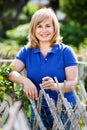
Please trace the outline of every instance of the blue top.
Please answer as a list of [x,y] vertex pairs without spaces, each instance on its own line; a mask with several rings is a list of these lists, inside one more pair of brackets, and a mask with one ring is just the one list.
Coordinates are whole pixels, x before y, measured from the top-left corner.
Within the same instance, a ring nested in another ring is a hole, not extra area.
[[[45,58],[43,56],[39,48],[33,49],[31,49],[26,46],[23,47],[19,52],[16,57],[18,59],[22,61],[25,65],[26,70],[27,74],[27,76],[37,87],[39,93],[40,88],[39,84],[42,82],[42,78],[46,76],[48,76],[53,77],[51,78],[57,77],[58,81],[60,82],[64,82],[64,80],[66,80],[65,72],[65,68],[71,66],[76,66],[77,64],[77,60],[74,52],[71,47],[63,44],[64,43],[60,43],[52,47],[51,52],[48,52],[48,53]],[[75,106],[76,102],[73,92],[68,92],[70,93],[65,93],[64,95],[70,103],[74,106]],[[48,92],[49,94],[49,95],[55,102],[56,104],[58,97],[58,92],[54,91],[49,89],[50,90],[45,90],[47,94]]]

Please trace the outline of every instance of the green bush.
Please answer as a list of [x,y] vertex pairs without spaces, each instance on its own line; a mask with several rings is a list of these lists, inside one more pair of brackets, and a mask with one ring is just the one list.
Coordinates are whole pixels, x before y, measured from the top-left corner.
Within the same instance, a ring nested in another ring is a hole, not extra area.
[[27,16],[29,20],[30,20],[35,11],[39,10],[38,9],[38,5],[34,4],[33,4],[30,2],[28,2],[26,6],[25,5],[22,11],[21,16],[23,15],[23,14]]
[[28,119],[30,115],[29,107],[30,103],[27,97],[26,98],[26,94],[23,88],[24,87],[13,83],[9,81],[8,77],[10,72],[14,70],[14,66],[9,65],[11,66],[3,65],[1,66],[0,67],[0,102],[4,100],[4,95],[7,94],[11,97],[14,102],[20,100],[22,101],[22,105],[25,109],[25,112]]
[[87,4],[87,0],[80,0],[82,1],[76,0],[60,0],[60,2],[61,10],[66,14],[68,19],[70,20],[74,20],[73,21],[80,24],[81,25],[86,25],[87,23],[87,6],[86,8]]
[[63,37],[63,42],[66,44],[72,45],[76,47],[78,50],[79,48],[83,42],[84,42],[87,47],[87,43],[85,39],[87,38],[87,25],[81,26],[78,24],[71,22],[72,23],[62,24],[61,25],[61,34]]
[[21,25],[20,25],[15,28],[12,29],[7,31],[6,34],[8,37],[9,38],[14,40],[17,41],[18,44],[22,45],[26,44],[28,38],[26,37],[28,37],[29,29],[29,23]]

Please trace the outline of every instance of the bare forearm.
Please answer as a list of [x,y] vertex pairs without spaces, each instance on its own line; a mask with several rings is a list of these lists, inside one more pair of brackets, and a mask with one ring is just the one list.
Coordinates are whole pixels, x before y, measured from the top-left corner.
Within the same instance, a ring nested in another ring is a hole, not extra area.
[[50,89],[56,91],[60,91],[61,88],[61,91],[65,92],[69,92],[72,91],[73,87],[75,88],[77,85],[77,78],[72,80],[67,80],[63,82],[62,83],[58,82],[57,78],[55,76],[55,81],[53,80],[54,79],[48,76],[47,76],[43,78],[42,81],[42,87],[45,89]]
[[31,80],[26,77],[23,76],[19,73],[15,71],[12,71],[9,75],[9,80],[18,84],[23,84],[24,88],[25,88],[26,96],[29,98],[35,100],[33,99],[37,99],[38,95],[36,86],[34,84]]
[[15,71],[12,71],[9,75],[9,79],[12,83],[13,82],[20,84],[24,84],[24,80],[27,78],[23,76],[19,73]]
[[[75,89],[77,85],[78,81],[77,83],[77,80],[73,81],[73,80],[69,81],[64,81],[63,83],[59,83],[59,86],[61,90],[65,92],[69,92],[73,90],[73,87]],[[58,89],[59,91],[59,88]]]

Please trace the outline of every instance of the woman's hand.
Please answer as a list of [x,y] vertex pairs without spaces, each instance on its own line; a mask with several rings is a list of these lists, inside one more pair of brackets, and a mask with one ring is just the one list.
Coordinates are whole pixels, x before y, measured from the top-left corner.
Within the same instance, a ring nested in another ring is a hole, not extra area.
[[50,89],[56,91],[58,90],[57,84],[54,82],[53,78],[52,78],[48,76],[47,76],[43,78],[42,81],[42,87],[45,89]]
[[26,80],[24,82],[24,86],[27,98],[34,100],[37,100],[38,96],[37,88],[36,87],[33,83],[33,82],[26,78]]
[[25,64],[21,61],[17,59],[14,59],[12,63],[11,64],[13,67],[14,65],[14,71],[11,71],[9,75],[9,80],[11,81],[19,84],[23,84],[26,94],[27,98],[29,98],[33,100],[36,100],[38,98],[38,94],[36,86],[35,86],[31,80],[27,78],[20,74],[21,71],[25,68]]

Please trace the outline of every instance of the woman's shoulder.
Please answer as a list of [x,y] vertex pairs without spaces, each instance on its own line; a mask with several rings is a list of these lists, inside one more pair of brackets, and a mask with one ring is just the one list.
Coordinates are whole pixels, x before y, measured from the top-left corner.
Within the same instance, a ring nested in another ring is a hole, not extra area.
[[65,49],[66,48],[71,48],[71,46],[65,44],[61,42],[61,43],[56,44],[61,48]]
[[31,47],[30,49],[27,45],[24,45],[21,49],[21,51],[28,52],[26,51],[31,51]]
[[21,48],[18,53],[17,52],[16,58],[19,59],[24,63],[25,63],[28,56],[29,56],[30,52],[31,49],[26,45],[22,47]]
[[57,45],[60,50],[72,50],[72,47],[63,43],[58,43]]
[[25,56],[29,53],[30,49],[27,45],[25,45],[21,47],[16,56],[16,57],[21,56]]

